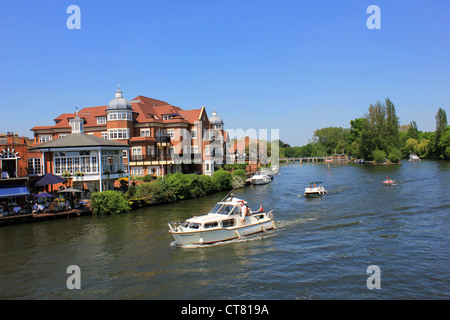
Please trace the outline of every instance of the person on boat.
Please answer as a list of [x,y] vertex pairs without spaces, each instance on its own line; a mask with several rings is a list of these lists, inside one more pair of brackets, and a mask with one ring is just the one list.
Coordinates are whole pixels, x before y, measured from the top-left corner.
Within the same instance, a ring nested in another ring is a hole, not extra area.
[[261,204],[260,207],[257,211],[258,212],[264,212],[263,206]]
[[241,202],[241,218],[242,216],[241,224],[243,225],[245,224],[246,216],[250,214],[248,214],[249,209],[242,200]]

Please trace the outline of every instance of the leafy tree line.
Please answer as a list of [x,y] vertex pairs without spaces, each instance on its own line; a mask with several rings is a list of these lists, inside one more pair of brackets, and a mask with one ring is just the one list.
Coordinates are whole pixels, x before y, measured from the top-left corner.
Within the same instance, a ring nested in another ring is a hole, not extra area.
[[175,202],[175,201],[200,197],[209,194],[242,186],[246,176],[245,170],[241,169],[234,170],[233,173],[221,169],[214,172],[213,176],[177,173],[165,176],[164,180],[158,179],[143,183],[136,186],[130,185],[126,193],[111,190],[107,191],[93,193],[91,197],[92,203],[92,208],[95,214],[119,214],[127,212],[134,208]]
[[355,158],[384,162],[386,158],[393,162],[397,162],[400,158],[409,156],[409,154],[414,153],[423,158],[438,159],[450,159],[450,126],[448,126],[446,113],[444,109],[440,107],[435,117],[437,129],[433,132],[424,132],[419,130],[416,121],[412,121],[407,125],[400,126],[394,103],[387,97],[383,103],[378,101],[370,106],[364,116],[350,121],[350,128],[334,127],[329,127],[315,130],[313,137],[307,145],[293,147],[279,140],[280,157],[308,157],[325,156],[343,152]]

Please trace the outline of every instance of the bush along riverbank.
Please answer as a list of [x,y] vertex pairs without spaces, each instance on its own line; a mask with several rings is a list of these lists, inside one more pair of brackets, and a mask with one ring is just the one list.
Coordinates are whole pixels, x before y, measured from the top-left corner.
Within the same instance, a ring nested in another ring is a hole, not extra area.
[[222,169],[215,171],[212,177],[204,175],[176,173],[165,176],[164,180],[158,179],[143,183],[137,186],[129,185],[126,193],[119,191],[107,191],[97,192],[91,195],[92,204],[91,206],[94,214],[120,214],[125,213],[133,209],[162,204],[172,203],[177,201],[201,197],[217,192],[243,187],[245,186],[245,170],[236,170],[232,173]]

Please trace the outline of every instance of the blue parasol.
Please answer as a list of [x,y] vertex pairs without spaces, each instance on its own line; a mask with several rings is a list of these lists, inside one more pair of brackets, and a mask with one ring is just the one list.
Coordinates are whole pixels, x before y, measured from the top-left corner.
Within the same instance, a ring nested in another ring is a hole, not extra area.
[[53,174],[51,173],[46,173],[45,175],[35,181],[30,183],[31,186],[34,187],[50,185],[60,183],[64,183],[68,180],[66,179],[61,177]]

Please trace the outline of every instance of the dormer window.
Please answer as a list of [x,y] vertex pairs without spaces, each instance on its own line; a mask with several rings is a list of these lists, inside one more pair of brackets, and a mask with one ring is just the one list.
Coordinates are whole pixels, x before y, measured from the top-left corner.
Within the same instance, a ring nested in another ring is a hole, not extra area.
[[106,121],[106,116],[101,116],[103,117],[97,117],[97,124],[106,124],[107,120]]
[[173,116],[171,115],[164,115],[162,116],[163,120],[169,120],[173,118]]

